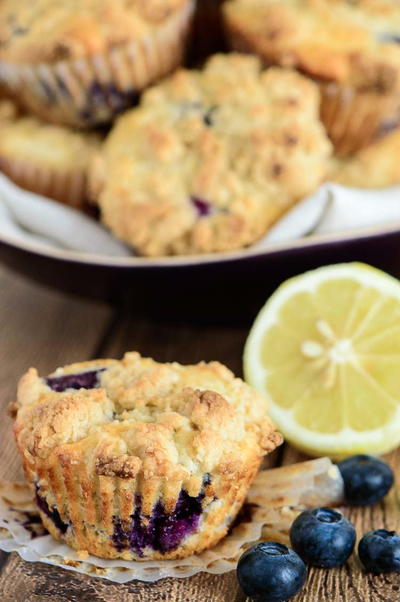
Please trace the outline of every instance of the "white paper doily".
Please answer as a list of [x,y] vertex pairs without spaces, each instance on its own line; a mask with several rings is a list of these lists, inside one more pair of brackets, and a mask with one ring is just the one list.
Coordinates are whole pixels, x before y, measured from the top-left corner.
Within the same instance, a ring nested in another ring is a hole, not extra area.
[[[132,257],[134,253],[130,248],[118,240],[98,222],[75,209],[20,188],[8,179],[4,174],[0,174],[0,237],[17,244],[33,243],[37,248],[44,250],[66,250],[95,256]],[[332,183],[325,183],[314,194],[298,203],[285,215],[256,243],[249,248],[257,250],[268,249],[274,244],[295,240],[313,234],[330,234],[372,227],[400,225],[400,186],[377,190],[365,190],[348,188]]]

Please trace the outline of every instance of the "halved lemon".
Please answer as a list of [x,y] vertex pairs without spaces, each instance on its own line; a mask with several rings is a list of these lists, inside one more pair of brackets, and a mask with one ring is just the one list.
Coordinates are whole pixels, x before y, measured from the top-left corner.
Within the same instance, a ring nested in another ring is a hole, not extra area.
[[349,263],[329,266],[314,270],[288,280],[277,289],[260,312],[251,330],[245,346],[244,359],[245,378],[250,384],[269,399],[269,413],[289,442],[312,455],[327,455],[333,458],[340,458],[356,453],[384,454],[400,444],[400,282],[381,271],[361,263]]

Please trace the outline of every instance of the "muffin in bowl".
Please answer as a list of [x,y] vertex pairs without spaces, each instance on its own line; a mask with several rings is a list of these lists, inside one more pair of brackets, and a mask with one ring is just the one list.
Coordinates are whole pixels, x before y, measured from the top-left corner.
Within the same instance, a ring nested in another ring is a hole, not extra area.
[[87,199],[87,173],[91,158],[100,146],[101,137],[98,133],[73,130],[66,127],[49,124],[31,116],[20,115],[11,101],[0,101],[0,170],[21,187],[77,208],[83,208]]
[[18,0],[4,0],[0,7],[0,81],[6,84],[30,111],[47,120],[62,124],[85,127],[111,120],[114,115],[137,102],[138,93],[147,86],[174,69],[182,62],[194,7],[194,0],[71,0],[64,2],[53,0]]
[[321,117],[334,144],[337,152],[343,155],[351,154],[369,143],[384,122],[389,121],[397,113],[400,102],[400,6],[397,0],[286,0],[228,0],[223,6],[225,28],[232,48],[258,54],[267,64],[293,67],[317,81],[321,90]]
[[264,455],[272,451],[282,440],[268,417],[265,400],[218,362],[184,366],[176,363],[162,364],[129,352],[122,360],[100,360],[74,364],[58,370],[46,378],[40,378],[35,369],[30,369],[20,381],[16,405],[15,435],[27,480],[35,488],[37,505],[44,525],[55,538],[77,549],[106,558],[121,558],[129,560],[182,558],[213,546],[224,536],[239,510]]
[[236,54],[212,56],[203,70],[181,70],[146,92],[139,107],[126,112],[113,127],[93,165],[90,176],[92,189],[101,211],[102,220],[118,238],[133,246],[137,253],[148,256],[221,252],[242,248],[256,242],[277,219],[297,201],[314,192],[327,173],[331,147],[319,118],[319,93],[316,85],[294,71],[277,68],[263,71],[259,58]]

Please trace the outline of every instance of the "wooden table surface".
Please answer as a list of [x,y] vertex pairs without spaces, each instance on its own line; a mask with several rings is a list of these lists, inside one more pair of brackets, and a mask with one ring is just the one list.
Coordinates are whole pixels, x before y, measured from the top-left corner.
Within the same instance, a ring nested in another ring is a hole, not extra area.
[[[21,478],[20,464],[11,434],[12,422],[6,415],[6,404],[14,398],[17,380],[29,366],[36,366],[42,375],[63,364],[96,357],[119,357],[127,350],[136,350],[162,361],[176,360],[185,363],[216,359],[227,364],[237,375],[241,374],[241,355],[247,331],[247,326],[209,326],[156,322],[99,304],[70,297],[39,287],[0,267],[0,383],[2,419],[0,423],[1,452],[0,459],[0,477],[11,480]],[[166,579],[154,584],[143,584],[136,582],[124,585],[116,585],[41,564],[24,562],[15,553],[10,555],[0,552],[0,602],[123,602],[127,601],[148,602],[245,602],[246,598],[239,590],[234,572],[223,576],[198,575],[188,579]],[[363,573],[354,555],[349,563],[339,570],[311,570],[306,587],[293,602],[400,602],[400,575],[372,576]],[[346,511],[360,534],[374,528],[400,529],[400,480],[385,502],[370,508]],[[287,447],[272,456],[271,463],[288,463],[302,459],[298,453]],[[400,470],[400,452],[395,452],[389,458],[391,464]]]

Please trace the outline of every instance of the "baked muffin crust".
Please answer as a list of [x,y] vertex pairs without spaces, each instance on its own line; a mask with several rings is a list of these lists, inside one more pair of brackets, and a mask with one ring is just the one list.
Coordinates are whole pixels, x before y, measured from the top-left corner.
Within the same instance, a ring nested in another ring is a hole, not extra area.
[[246,246],[261,237],[270,225],[295,202],[313,191],[324,177],[331,148],[318,117],[319,96],[317,87],[296,72],[279,69],[262,70],[260,61],[255,57],[232,54],[212,56],[203,71],[181,70],[144,94],[140,107],[129,111],[118,120],[105,143],[92,171],[92,184],[100,206],[104,223],[121,239],[131,244],[140,254],[149,255],[187,254],[229,250]]
[[44,168],[52,168],[57,169],[61,172],[76,169],[85,169],[88,165],[91,155],[99,148],[101,137],[95,133],[81,132],[59,126],[48,124],[30,116],[22,116],[14,120],[9,120],[1,125],[0,148],[0,155],[10,159],[21,160],[35,164],[39,163]]
[[363,90],[380,88],[386,92],[399,89],[400,80],[398,66],[400,62],[400,6],[396,0],[230,0],[223,6],[227,25],[240,46],[240,39],[268,62],[297,68],[316,78],[350,84]]
[[60,126],[49,124],[27,115],[19,115],[14,104],[9,101],[0,101],[0,169],[18,185],[34,192],[76,207],[82,207],[87,200],[87,175],[90,159],[100,146],[101,137],[98,133],[77,131]]
[[16,63],[49,63],[90,56],[99,54],[138,37],[144,36],[159,26],[184,5],[187,0],[70,0],[66,3],[55,0],[19,0],[17,4],[14,0],[3,0],[0,7],[0,59]]

